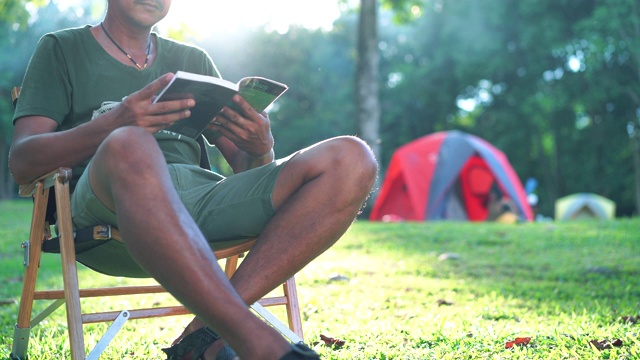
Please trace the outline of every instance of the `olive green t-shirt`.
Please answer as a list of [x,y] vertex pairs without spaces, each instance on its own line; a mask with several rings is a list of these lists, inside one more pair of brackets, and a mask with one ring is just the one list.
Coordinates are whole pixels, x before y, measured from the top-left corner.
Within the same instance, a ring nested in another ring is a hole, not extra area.
[[[14,122],[21,117],[33,115],[51,118],[59,124],[57,131],[67,130],[86,122],[91,121],[93,112],[101,108],[105,102],[121,102],[123,98],[141,89],[164,74],[180,70],[207,75],[220,76],[208,54],[198,47],[164,38],[152,33],[156,40],[156,58],[150,66],[141,71],[134,67],[123,64],[108,54],[96,40],[90,30],[91,26],[87,25],[83,27],[62,30],[44,35],[40,40],[30,60],[23,82],[21,92],[14,115]],[[168,163],[180,163],[199,164],[200,150],[196,141],[190,138],[166,131],[162,131],[155,134]],[[74,179],[78,179],[90,160],[73,169]]]

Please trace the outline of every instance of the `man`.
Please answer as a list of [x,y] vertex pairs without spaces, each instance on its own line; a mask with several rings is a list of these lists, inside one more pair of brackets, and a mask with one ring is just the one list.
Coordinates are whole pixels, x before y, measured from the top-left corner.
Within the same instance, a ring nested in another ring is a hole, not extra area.
[[[198,167],[199,153],[197,142],[162,129],[189,116],[194,100],[178,100],[153,104],[154,96],[168,83],[176,70],[218,75],[209,57],[200,49],[160,37],[150,31],[167,13],[172,0],[108,0],[107,14],[100,25],[59,31],[42,37],[28,67],[14,118],[15,129],[10,156],[10,170],[20,185],[61,166],[74,166],[72,209],[76,228],[105,223],[119,226],[125,245],[106,245],[78,255],[79,260],[101,272],[152,276],[197,316],[167,351],[170,358],[233,359],[232,347],[242,359],[304,359],[318,358],[312,350],[292,345],[248,310],[247,306],[261,298],[334,244],[350,226],[372,187],[378,168],[367,145],[353,137],[340,137],[321,142],[284,159],[274,161],[273,140],[267,115],[258,113],[239,96],[233,98],[241,113],[226,108],[210,123],[207,140],[218,148],[236,174],[227,179]],[[220,268],[208,244],[244,236],[258,236],[257,242],[229,282]],[[117,256],[117,246],[123,246],[129,256]]]

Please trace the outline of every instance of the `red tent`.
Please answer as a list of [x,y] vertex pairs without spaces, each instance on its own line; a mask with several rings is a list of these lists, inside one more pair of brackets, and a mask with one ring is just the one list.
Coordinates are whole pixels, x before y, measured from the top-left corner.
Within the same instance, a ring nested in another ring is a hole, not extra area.
[[520,218],[529,221],[533,219],[533,213],[526,199],[526,194],[521,182],[509,162],[505,154],[486,141],[476,136],[457,131],[437,132],[420,138],[398,148],[393,155],[381,188],[370,215],[370,220],[381,220],[385,217],[394,220],[411,220],[416,221],[446,219],[481,221],[487,220],[489,213],[489,202],[492,197],[501,197],[514,205],[515,211]]

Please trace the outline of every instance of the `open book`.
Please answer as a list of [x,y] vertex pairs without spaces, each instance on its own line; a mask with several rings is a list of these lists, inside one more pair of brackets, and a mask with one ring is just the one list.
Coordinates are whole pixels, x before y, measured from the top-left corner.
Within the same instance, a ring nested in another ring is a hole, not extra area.
[[188,98],[193,98],[197,103],[191,110],[191,117],[177,122],[165,130],[171,131],[191,137],[196,138],[200,135],[214,117],[226,106],[237,110],[236,105],[230,99],[238,93],[259,112],[263,111],[288,89],[286,85],[269,79],[258,77],[246,77],[235,83],[215,77],[191,73],[178,70],[168,85],[159,93],[154,102]]

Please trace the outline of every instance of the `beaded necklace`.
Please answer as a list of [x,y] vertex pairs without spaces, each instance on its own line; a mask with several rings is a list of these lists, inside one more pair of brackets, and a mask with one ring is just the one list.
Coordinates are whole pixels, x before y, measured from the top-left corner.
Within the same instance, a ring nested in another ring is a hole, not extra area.
[[107,31],[102,22],[101,21],[100,25],[102,29],[109,39],[123,54],[127,56],[132,63],[140,70],[142,70],[146,69],[150,55],[151,43],[150,35],[149,38],[148,44],[147,48],[145,61],[143,66],[141,66],[121,47],[116,42]]

